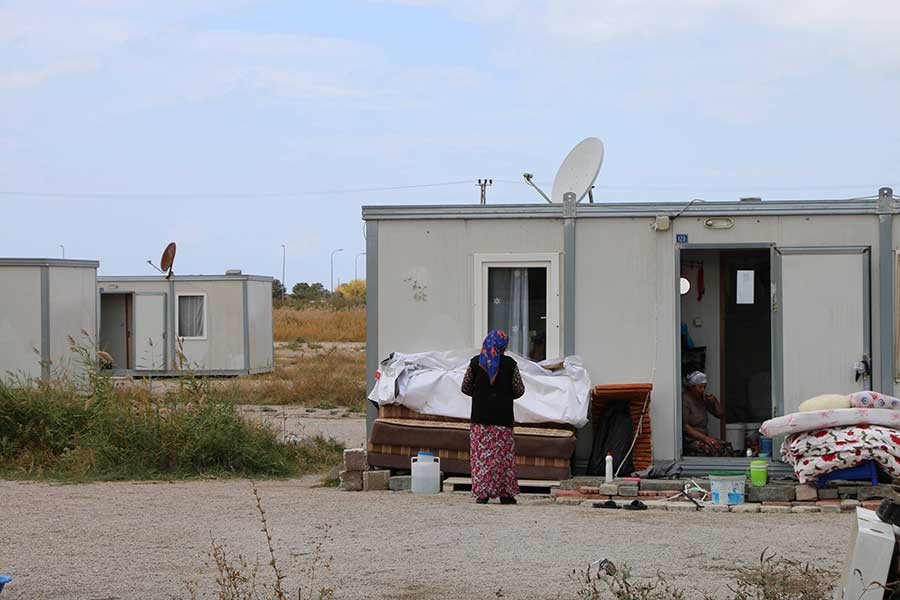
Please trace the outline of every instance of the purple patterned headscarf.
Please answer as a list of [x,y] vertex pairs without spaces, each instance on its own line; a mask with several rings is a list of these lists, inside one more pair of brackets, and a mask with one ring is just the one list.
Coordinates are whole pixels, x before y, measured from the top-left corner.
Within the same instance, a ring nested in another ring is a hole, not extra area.
[[501,330],[493,330],[485,338],[479,358],[479,366],[488,374],[490,382],[493,385],[498,374],[501,362],[501,356],[508,346],[509,338],[507,334]]

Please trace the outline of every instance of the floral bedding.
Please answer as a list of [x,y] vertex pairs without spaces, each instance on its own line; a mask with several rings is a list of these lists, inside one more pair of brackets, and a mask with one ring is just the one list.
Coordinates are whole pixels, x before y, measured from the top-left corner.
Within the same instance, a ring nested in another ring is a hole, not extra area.
[[801,484],[835,470],[855,466],[866,460],[875,460],[883,470],[895,478],[900,477],[900,431],[889,427],[861,425],[862,426],[839,427],[799,433],[788,438],[782,446],[781,453],[785,461],[792,465]]
[[870,391],[862,391],[850,395],[849,399],[852,407],[857,408],[870,408],[896,410],[900,412],[900,399],[890,396]]
[[837,427],[868,425],[877,425],[900,430],[900,410],[895,410],[876,408],[851,408],[849,409],[830,409],[799,413],[793,413],[764,422],[760,428],[760,432],[767,437],[773,437]]

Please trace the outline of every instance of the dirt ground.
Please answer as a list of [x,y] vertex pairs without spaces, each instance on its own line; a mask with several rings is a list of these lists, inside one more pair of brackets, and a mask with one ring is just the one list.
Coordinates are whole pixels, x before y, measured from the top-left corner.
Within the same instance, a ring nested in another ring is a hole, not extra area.
[[336,439],[346,447],[363,447],[365,443],[365,415],[361,413],[352,413],[342,409],[326,410],[287,405],[242,405],[241,409],[244,415],[254,420],[266,422],[272,425],[286,437],[294,436],[301,437],[319,435]]
[[[293,591],[306,580],[313,544],[321,541],[325,556],[333,556],[330,570],[320,570],[319,583],[335,587],[337,598],[492,598],[499,589],[506,598],[572,598],[574,588],[568,580],[571,571],[599,558],[632,564],[637,575],[650,577],[659,569],[697,590],[722,591],[737,567],[754,563],[765,548],[790,557],[837,569],[852,525],[849,515],[751,515],[608,511],[553,505],[547,500],[528,500],[516,507],[474,505],[465,495],[445,494],[429,497],[387,492],[353,493],[319,487],[315,478],[259,483],[277,554]],[[202,597],[212,597],[215,576],[208,557],[211,537],[228,545],[230,553],[264,561],[264,542],[249,482],[242,480],[165,483],[102,483],[77,485],[1,482],[0,570],[14,576],[2,600],[68,598],[72,599],[189,598],[185,582],[194,582]]]

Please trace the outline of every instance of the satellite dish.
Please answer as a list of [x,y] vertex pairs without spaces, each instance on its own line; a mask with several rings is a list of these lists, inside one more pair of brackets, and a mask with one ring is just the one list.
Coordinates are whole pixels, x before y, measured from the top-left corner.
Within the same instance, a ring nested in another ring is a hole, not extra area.
[[563,203],[564,195],[571,192],[575,194],[575,201],[580,202],[591,189],[602,165],[604,154],[604,147],[600,139],[593,137],[589,137],[577,144],[568,154],[561,165],[554,180],[551,196],[552,202]]
[[166,247],[162,255],[160,263],[161,270],[167,273],[167,277],[172,276],[172,268],[176,252],[176,244],[171,241]]

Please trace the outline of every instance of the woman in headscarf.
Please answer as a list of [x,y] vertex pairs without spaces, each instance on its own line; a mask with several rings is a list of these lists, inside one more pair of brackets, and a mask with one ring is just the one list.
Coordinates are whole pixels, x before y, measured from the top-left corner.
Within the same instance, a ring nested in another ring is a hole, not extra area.
[[472,486],[472,493],[478,503],[485,504],[492,498],[499,498],[502,504],[516,504],[515,496],[519,491],[513,431],[514,422],[513,401],[523,395],[525,390],[516,362],[504,354],[509,342],[507,334],[500,330],[490,331],[484,341],[480,355],[472,357],[462,385],[462,392],[472,398],[470,425],[470,455]]
[[707,434],[708,415],[712,414],[720,419],[724,416],[721,403],[714,395],[706,393],[708,378],[704,373],[695,370],[685,378],[682,404],[683,422],[683,453],[688,456],[733,456],[733,450],[729,444]]

